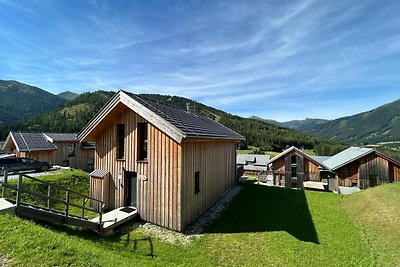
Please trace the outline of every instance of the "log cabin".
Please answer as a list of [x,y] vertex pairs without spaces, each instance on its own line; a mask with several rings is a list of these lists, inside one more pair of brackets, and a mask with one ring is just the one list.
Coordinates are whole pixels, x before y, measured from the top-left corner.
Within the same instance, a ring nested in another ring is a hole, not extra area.
[[315,158],[306,154],[301,150],[297,148],[292,146],[274,157],[270,160],[269,165],[270,171],[272,171],[273,179],[273,185],[280,186],[288,188],[295,188],[304,189],[304,181],[320,181],[320,170],[325,169],[324,165]]
[[79,134],[79,140],[96,143],[95,156],[95,170],[91,173],[90,188],[90,195],[105,202],[107,210],[125,206],[134,206],[143,220],[178,231],[182,231],[236,184],[236,142],[245,138],[235,132],[210,118],[196,114],[189,109],[182,110],[163,103],[123,91],[118,91],[82,130]]
[[26,157],[41,161],[45,161],[53,163],[54,165],[67,166],[88,171],[93,171],[94,165],[94,143],[83,142],[79,142],[75,133],[37,133],[19,132],[11,131],[7,137],[5,142],[2,148],[12,152],[18,157]]
[[334,186],[336,191],[338,191],[339,186],[348,187],[356,187],[363,189],[385,183],[389,182],[400,181],[400,163],[393,159],[371,148],[359,147],[351,147],[322,162],[333,174],[335,178],[335,182]]

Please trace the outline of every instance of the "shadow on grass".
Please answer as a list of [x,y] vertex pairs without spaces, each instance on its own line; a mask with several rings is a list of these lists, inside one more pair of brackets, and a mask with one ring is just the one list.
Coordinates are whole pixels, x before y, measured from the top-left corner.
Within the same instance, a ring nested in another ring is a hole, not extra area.
[[301,241],[311,242],[319,244],[318,236],[308,206],[304,190],[294,190],[257,185],[249,182],[243,186],[242,190],[230,204],[217,220],[204,231],[208,233],[240,233],[257,232],[280,231],[285,231]]

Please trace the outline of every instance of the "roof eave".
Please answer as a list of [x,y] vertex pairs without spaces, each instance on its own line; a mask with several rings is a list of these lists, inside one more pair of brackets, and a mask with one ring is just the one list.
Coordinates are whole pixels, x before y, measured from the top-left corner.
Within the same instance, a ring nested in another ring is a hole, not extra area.
[[161,117],[138,102],[122,91],[118,91],[106,104],[92,119],[81,131],[78,135],[78,140],[83,141],[101,122],[113,109],[117,104],[122,103],[136,113],[158,128],[167,135],[179,143],[186,137],[185,133]]

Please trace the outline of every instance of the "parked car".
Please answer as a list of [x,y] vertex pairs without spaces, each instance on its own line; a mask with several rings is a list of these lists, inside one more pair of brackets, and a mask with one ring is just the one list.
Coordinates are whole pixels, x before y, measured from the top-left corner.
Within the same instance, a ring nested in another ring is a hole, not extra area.
[[37,161],[29,158],[15,157],[9,157],[5,158],[0,158],[0,165],[1,173],[4,169],[8,169],[10,171],[21,171],[32,170],[45,171],[49,170],[52,166],[52,163],[48,162],[41,161]]

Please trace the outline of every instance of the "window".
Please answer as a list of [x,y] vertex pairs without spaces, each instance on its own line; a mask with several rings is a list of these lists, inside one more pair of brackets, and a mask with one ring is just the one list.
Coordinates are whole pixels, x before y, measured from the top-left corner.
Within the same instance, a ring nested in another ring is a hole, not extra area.
[[125,138],[124,140],[125,134],[125,125],[123,124],[118,124],[117,127],[117,158],[120,159],[124,159],[125,150],[124,152],[125,144],[124,145]]
[[138,160],[145,161],[147,161],[147,157],[148,141],[148,126],[147,122],[143,122],[145,123],[138,123],[138,141],[137,139],[138,145]]
[[292,155],[291,158],[291,164],[297,164],[297,156],[296,155]]
[[90,167],[94,166],[94,158],[88,158],[88,166]]
[[291,169],[291,173],[292,177],[297,177],[297,167],[292,167]]
[[73,157],[75,156],[76,144],[74,143],[69,143],[68,146],[68,150],[67,154],[68,152],[68,157]]
[[196,171],[195,174],[195,194],[199,193],[200,191],[200,180],[199,171]]

